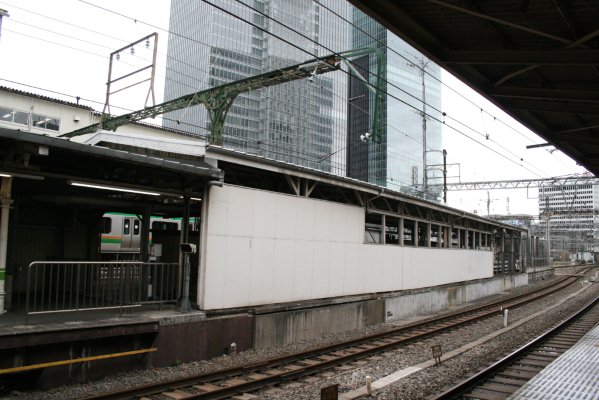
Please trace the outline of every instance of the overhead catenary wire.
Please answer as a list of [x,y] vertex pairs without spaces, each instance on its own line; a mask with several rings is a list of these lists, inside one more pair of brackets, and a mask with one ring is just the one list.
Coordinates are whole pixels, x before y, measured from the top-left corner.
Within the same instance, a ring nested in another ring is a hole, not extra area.
[[[89,4],[91,3],[88,2],[84,2]],[[440,122],[438,119],[436,120],[439,122]],[[513,160],[510,160],[511,161],[513,162]],[[507,159],[509,160],[510,159],[506,158]],[[456,128],[455,130],[457,130]],[[126,17],[126,16],[125,15],[125,17]],[[389,126],[390,126],[390,125],[389,124]],[[453,128],[453,127],[452,126],[452,128]],[[486,147],[486,146],[485,145],[485,147]]]
[[[342,20],[377,42],[380,46],[385,47],[409,63],[413,63],[413,61],[409,59],[391,47],[355,24],[318,0],[312,0],[312,1]],[[478,104],[474,102],[454,88],[436,77],[425,70],[424,73],[433,79],[437,81],[443,86],[447,88],[477,108],[481,108]],[[523,133],[508,124],[498,117],[485,110],[483,111],[487,113],[510,129],[522,136],[533,143],[535,142]],[[411,55],[416,59],[418,59],[417,55]]]
[[[189,38],[183,35],[178,34],[169,30],[161,28],[157,26],[152,24],[148,24],[148,23],[135,18],[130,17],[123,14],[94,4],[84,0],[78,0],[84,3],[101,9],[115,14],[128,19],[135,22],[135,23],[139,22],[147,25],[156,29],[159,29],[163,31],[167,32],[171,34],[177,35],[187,40],[191,40],[200,44],[207,45],[206,43],[199,41],[195,39]],[[512,162],[515,162],[497,152],[496,153],[502,156]],[[407,103],[404,102],[399,99],[396,99],[407,105],[413,107]],[[289,44],[293,46],[293,44],[287,41],[283,40],[284,41]],[[300,50],[306,52],[305,50],[305,49],[300,48],[298,47]],[[237,16],[234,16],[238,18],[239,18],[243,20],[244,19]],[[253,24],[248,21],[244,21],[247,23]],[[211,3],[207,2],[206,3],[213,5]],[[266,31],[267,33],[271,34],[270,32]],[[456,129],[452,127],[452,129],[456,130]],[[308,54],[312,54],[308,52],[307,52]],[[179,84],[181,84],[180,81]],[[466,137],[468,137],[467,134]],[[387,125],[390,126],[392,125]],[[528,171],[531,172],[533,171]]]
[[[396,128],[388,124],[387,126],[392,129],[397,130],[397,132],[403,134],[408,138],[417,142],[418,143],[422,143],[417,139],[413,137],[407,135],[400,131]],[[190,86],[174,80],[165,77],[165,79],[182,85],[190,87],[196,91],[197,89]],[[100,45],[92,42],[76,38],[74,39],[82,41],[86,43],[108,48],[107,46]],[[36,28],[40,29],[60,35],[67,37],[72,38],[72,37],[41,28],[37,27]],[[352,103],[349,105],[358,109],[362,111],[366,112],[368,111]],[[87,52],[102,58],[109,58],[100,54]],[[50,42],[50,43],[65,47],[65,45],[60,43],[54,42]],[[345,147],[332,152],[337,153],[347,148]],[[41,40],[45,40],[38,37],[32,36],[28,36],[31,38]],[[72,47],[71,49],[78,51],[82,51],[83,50]],[[199,68],[195,68],[199,70],[206,73],[206,71]],[[173,120],[179,124],[181,120]],[[321,157],[324,161],[328,155],[328,153],[325,157]],[[16,32],[12,32],[15,33],[20,34],[22,33]],[[387,146],[392,147],[391,144]],[[133,57],[142,58],[137,56]],[[341,97],[335,94],[337,97]],[[171,120],[167,118],[163,119]],[[127,111],[132,111],[131,109]],[[402,160],[406,160],[405,158]]]
[[[314,56],[313,54],[303,48],[292,43],[282,38],[278,35],[272,33],[259,26],[254,23],[243,18],[225,9],[214,4],[207,0],[202,0],[202,1],[227,14],[248,24],[257,29],[259,29],[272,36],[290,45],[295,48],[308,54]],[[536,175],[541,176],[535,172],[502,154],[497,151],[470,137],[466,134],[450,126],[454,130],[464,136],[472,140],[502,157]],[[399,101],[409,107],[416,109],[416,108],[408,103],[389,93],[381,90],[382,93]],[[441,122],[440,119],[428,113],[429,117]],[[432,107],[441,114],[445,114],[442,111]],[[285,25],[278,21],[274,21],[281,25]],[[244,4],[245,6],[253,9],[253,7]],[[287,28],[293,31],[293,29],[287,26]],[[326,47],[322,46],[323,48],[328,50]],[[375,88],[376,90],[380,90],[379,88]],[[264,15],[264,14],[256,10],[258,12]],[[390,84],[387,80],[386,83]],[[417,109],[420,113],[421,110]],[[418,99],[419,101],[423,100]],[[521,157],[520,160],[522,162]]]

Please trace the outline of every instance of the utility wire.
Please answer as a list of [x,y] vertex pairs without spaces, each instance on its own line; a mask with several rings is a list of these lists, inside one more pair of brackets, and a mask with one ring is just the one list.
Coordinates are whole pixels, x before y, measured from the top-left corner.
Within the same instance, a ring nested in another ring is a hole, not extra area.
[[[133,18],[125,16],[125,15],[112,11],[99,6],[93,4],[83,0],[79,0],[82,1],[84,3],[100,8],[107,11],[112,12],[123,17],[128,18],[136,22],[140,22],[153,27],[157,29],[160,29],[169,32],[173,34],[177,34],[176,33],[168,31],[151,24],[146,23],[142,21],[137,20]],[[193,40],[201,44],[206,45],[206,44],[196,40],[188,38],[182,35],[178,35],[188,40]],[[247,23],[251,23],[247,21],[242,18],[235,16],[235,17],[243,20]],[[293,44],[287,41],[283,40],[285,42],[291,45],[293,45]],[[512,162],[515,162],[506,157],[503,158],[505,158]],[[410,105],[402,101],[405,104],[409,106],[411,106]],[[300,48],[300,50],[304,51],[305,53],[305,50]],[[211,3],[207,2],[206,3],[213,5]],[[491,150],[493,150],[486,146],[484,147],[486,147]],[[468,137],[470,136],[466,135],[464,135]],[[272,35],[271,33],[267,32],[268,33]],[[319,44],[318,44],[319,46],[321,45]],[[431,108],[433,108],[432,105]],[[479,142],[478,142],[479,144],[481,143]],[[522,166],[521,163],[520,166]],[[80,50],[83,51],[85,50]],[[181,84],[180,81],[179,83]],[[28,36],[27,34],[26,36]],[[54,43],[53,41],[52,43]],[[57,44],[56,42],[55,44]],[[308,54],[310,54],[309,52]],[[398,98],[397,100],[399,100]],[[420,111],[419,109],[418,111]],[[531,170],[530,172],[532,172]],[[454,129],[455,131],[455,128]]]
[[[221,11],[252,26],[288,44],[297,49],[313,56],[316,56],[305,49],[290,42],[278,35],[272,33],[254,23],[247,20],[221,7],[214,4],[207,0],[201,0],[205,3],[208,4]],[[477,141],[466,134],[452,127],[456,131],[464,136],[469,138],[488,149],[494,152],[502,157],[536,175],[541,176],[535,172],[502,154],[487,146],[482,143]],[[378,91],[380,91],[386,95],[393,98],[410,107],[421,112],[420,110],[406,102],[391,94],[378,88],[374,88]],[[304,35],[278,21],[274,21],[279,24],[286,27],[286,28],[299,34]],[[247,7],[252,9],[258,13],[266,16],[265,14],[248,5],[243,4]],[[427,104],[432,108],[442,114],[443,112],[435,108],[434,106]],[[440,121],[430,114],[426,113],[429,117]],[[316,42],[315,43],[328,50],[327,48]],[[395,86],[387,80],[386,82],[392,86]],[[409,94],[410,96],[414,97],[413,95]],[[376,76],[376,74],[370,74]],[[403,91],[403,89],[397,88],[399,89]],[[417,99],[421,101],[423,100]]]
[[[305,49],[290,42],[280,37],[280,36],[267,31],[261,27],[214,4],[206,0],[202,0],[206,3],[217,9],[256,28],[261,30],[270,35],[295,48],[316,58],[320,58]],[[84,0],[79,0],[79,1],[89,5],[120,16],[136,22],[139,22],[149,26],[172,34],[191,41],[205,45],[205,43],[169,30],[164,29],[152,24],[147,23],[106,8],[94,4]],[[467,135],[455,128],[451,127],[452,129],[488,149],[494,152],[509,161],[523,168],[536,175],[539,175],[515,161],[483,144],[471,138]],[[383,91],[383,93],[420,112],[420,111],[406,102],[390,94]],[[429,114],[430,117],[439,121],[439,119]],[[430,108],[437,109],[431,105],[429,105]],[[326,49],[325,47],[317,43],[320,46]],[[345,73],[350,74],[348,72],[344,71]]]

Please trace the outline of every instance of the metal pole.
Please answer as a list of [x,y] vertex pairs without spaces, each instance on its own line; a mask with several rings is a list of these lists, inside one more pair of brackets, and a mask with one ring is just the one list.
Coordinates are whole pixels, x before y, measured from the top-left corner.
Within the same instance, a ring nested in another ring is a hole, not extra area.
[[447,166],[446,162],[447,158],[447,152],[444,148],[443,151],[443,199],[445,204],[447,204]]
[[0,314],[6,313],[5,304],[5,287],[6,265],[7,261],[9,214],[10,208],[12,202],[11,198],[12,177],[8,176],[9,177],[2,177],[0,181],[0,205],[1,209],[0,218]]
[[547,263],[548,267],[550,265],[551,249],[550,230],[550,217],[548,214],[547,219],[547,227],[546,231],[547,241]]
[[423,146],[423,169],[422,167],[423,175],[423,196],[425,199],[428,190],[427,171],[427,152],[426,145],[427,147],[426,120],[426,104],[425,81],[425,68],[429,61],[422,63],[421,73],[422,83],[422,124]]
[[0,36],[1,34],[2,21],[3,17],[9,17],[8,11],[0,8]]
[[[182,291],[179,307],[179,311],[183,312],[187,312],[191,311],[191,305],[189,300],[190,284],[190,270],[189,253],[185,253],[183,258],[184,258],[183,272]],[[188,233],[190,209],[190,199],[189,190],[186,190],[184,197],[184,205],[185,211],[181,226],[183,243],[188,243]]]

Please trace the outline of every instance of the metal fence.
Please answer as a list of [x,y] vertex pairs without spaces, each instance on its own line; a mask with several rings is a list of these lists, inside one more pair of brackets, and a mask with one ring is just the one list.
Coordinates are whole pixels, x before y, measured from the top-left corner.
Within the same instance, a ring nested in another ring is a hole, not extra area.
[[50,261],[46,262],[33,262],[28,266],[26,293],[26,310],[27,318],[33,314],[64,312],[75,312],[89,310],[118,309],[122,310],[152,303],[158,304],[176,302],[180,293],[179,265],[174,263],[110,262],[83,262]]

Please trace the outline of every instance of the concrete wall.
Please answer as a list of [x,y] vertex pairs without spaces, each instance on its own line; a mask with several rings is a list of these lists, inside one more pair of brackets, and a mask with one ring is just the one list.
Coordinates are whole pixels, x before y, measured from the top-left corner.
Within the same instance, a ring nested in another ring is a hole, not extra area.
[[152,355],[152,367],[159,367],[169,366],[181,362],[190,362],[218,357],[229,352],[230,344],[235,342],[238,351],[244,351],[252,348],[253,317],[249,315],[236,315],[219,318],[203,319],[198,319],[192,314],[187,319],[184,315],[180,318],[176,317],[171,321],[161,320],[158,335],[152,345],[158,348],[157,352]]
[[360,329],[383,322],[384,306],[384,300],[372,300],[360,302],[274,313],[262,315],[256,315],[254,319],[254,349],[263,348],[293,343],[303,340],[356,329]]
[[493,255],[491,251],[435,248],[421,248],[393,245],[367,244],[363,243],[365,211],[359,207],[283,194],[225,185],[221,188],[211,187],[204,221],[207,225],[201,276],[199,304],[204,310],[253,306],[257,305],[418,288],[491,277],[493,273]]
[[528,274],[519,274],[508,276],[498,276],[494,278],[473,282],[467,282],[455,285],[440,287],[434,287],[420,292],[401,295],[385,299],[385,321],[392,321],[412,316],[419,315],[442,310],[452,306],[456,306],[482,298],[497,294],[503,291],[526,285],[528,282]]

